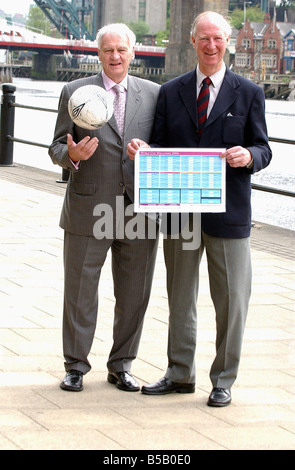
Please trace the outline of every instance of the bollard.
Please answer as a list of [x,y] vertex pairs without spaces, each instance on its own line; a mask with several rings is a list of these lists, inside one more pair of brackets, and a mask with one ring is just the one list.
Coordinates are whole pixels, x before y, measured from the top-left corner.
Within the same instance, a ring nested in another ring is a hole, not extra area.
[[62,179],[55,181],[58,183],[68,183],[70,174],[70,171],[64,168],[62,170]]
[[1,108],[1,125],[0,148],[0,166],[13,166],[13,140],[10,139],[14,137],[14,129],[15,109],[14,105],[15,101],[15,97],[14,93],[16,89],[15,85],[9,84],[3,84],[2,87],[3,94]]

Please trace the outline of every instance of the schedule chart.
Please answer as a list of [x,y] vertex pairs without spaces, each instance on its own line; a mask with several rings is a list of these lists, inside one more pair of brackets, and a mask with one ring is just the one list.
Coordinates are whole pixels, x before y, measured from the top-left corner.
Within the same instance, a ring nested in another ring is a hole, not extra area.
[[139,149],[135,159],[135,211],[141,212],[225,212],[225,173],[226,169],[225,160],[220,158],[223,149],[155,149]]

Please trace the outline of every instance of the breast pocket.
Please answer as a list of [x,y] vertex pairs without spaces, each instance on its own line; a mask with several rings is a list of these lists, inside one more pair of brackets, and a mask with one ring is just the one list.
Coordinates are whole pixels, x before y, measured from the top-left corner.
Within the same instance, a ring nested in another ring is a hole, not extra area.
[[242,146],[244,145],[244,135],[246,118],[243,116],[231,116],[228,115],[223,118],[223,134],[222,132],[223,141],[226,147],[239,145]]

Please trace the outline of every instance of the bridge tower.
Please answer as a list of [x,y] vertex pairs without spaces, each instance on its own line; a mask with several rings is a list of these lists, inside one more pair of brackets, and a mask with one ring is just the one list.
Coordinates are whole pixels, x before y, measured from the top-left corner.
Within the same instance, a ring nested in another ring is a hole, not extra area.
[[171,0],[170,25],[170,33],[169,44],[166,51],[165,68],[167,78],[180,75],[193,69],[196,65],[196,55],[191,43],[190,36],[191,26],[196,15],[204,11],[211,10],[227,16],[229,8],[229,0]]
[[[36,4],[50,20],[61,34],[66,38],[80,39],[83,38],[90,40],[94,40],[96,35],[96,12],[97,4],[96,0],[72,0],[68,1],[64,0],[34,0]],[[33,61],[32,77],[36,79],[49,80],[55,78],[55,59],[50,53],[44,52],[40,52],[34,56]],[[85,27],[87,23],[88,28]]]
[[71,36],[75,39],[79,39],[84,38],[90,40],[94,40],[96,35],[97,7],[97,0],[61,0],[57,1],[53,0],[34,0],[37,5],[54,25],[59,32],[65,37],[69,37]]

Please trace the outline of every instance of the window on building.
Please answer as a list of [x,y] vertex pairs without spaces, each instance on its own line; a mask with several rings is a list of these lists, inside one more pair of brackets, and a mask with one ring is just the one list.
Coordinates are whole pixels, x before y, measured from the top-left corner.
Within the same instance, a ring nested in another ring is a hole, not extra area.
[[276,47],[276,40],[272,39],[269,39],[267,44],[269,49],[275,49]]
[[262,54],[261,57],[261,62],[265,64],[266,68],[276,68],[277,66],[277,56],[273,54]]
[[250,39],[243,39],[242,42],[242,47],[246,49],[249,49],[251,47],[251,43]]
[[140,0],[139,3],[139,20],[144,21],[145,23],[146,19],[146,0]]
[[247,67],[251,65],[251,56],[248,54],[236,54],[236,58],[235,62],[237,67]]

